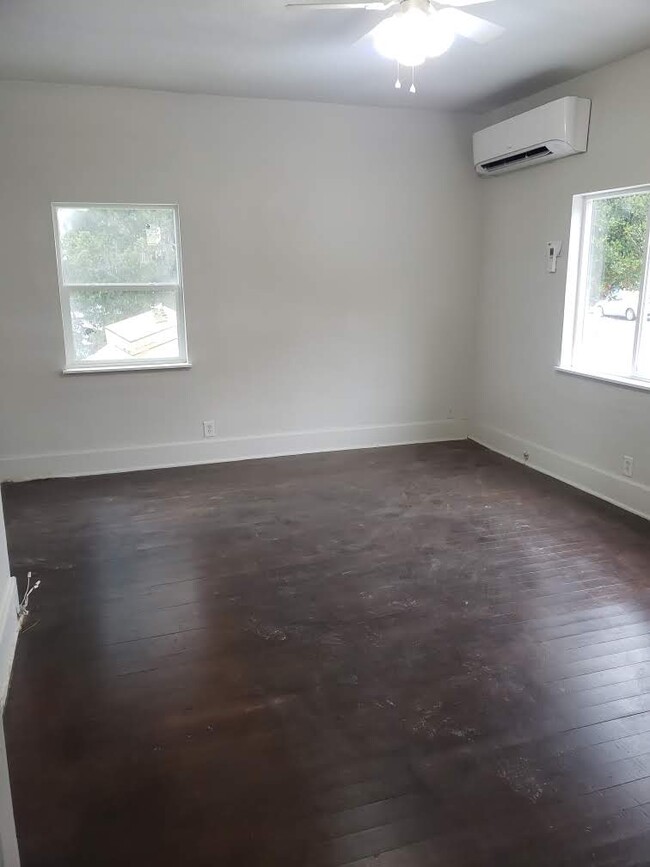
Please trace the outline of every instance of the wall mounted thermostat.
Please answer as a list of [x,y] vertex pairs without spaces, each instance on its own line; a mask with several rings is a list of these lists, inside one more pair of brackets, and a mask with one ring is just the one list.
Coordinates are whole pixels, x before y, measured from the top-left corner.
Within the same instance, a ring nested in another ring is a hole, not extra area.
[[547,267],[548,273],[557,273],[557,260],[562,251],[562,241],[553,241],[547,243]]

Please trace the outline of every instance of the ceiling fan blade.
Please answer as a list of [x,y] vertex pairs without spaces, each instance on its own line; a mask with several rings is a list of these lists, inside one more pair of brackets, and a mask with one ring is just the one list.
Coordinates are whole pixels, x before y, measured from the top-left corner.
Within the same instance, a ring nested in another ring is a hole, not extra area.
[[434,0],[438,5],[457,8],[469,6],[476,5],[488,2],[493,2],[493,0]]
[[386,2],[381,2],[381,0],[376,0],[376,2],[289,2],[285,4],[287,8],[308,8],[318,10],[354,10],[377,11],[385,11],[400,0],[386,0]]
[[366,31],[363,35],[358,38],[354,40],[354,45],[358,44],[363,43],[372,39],[374,35],[376,30],[382,25],[383,21],[378,24],[374,25],[370,30]]
[[505,28],[501,26],[455,8],[447,8],[437,12],[457,34],[481,44],[487,44],[500,36],[505,32]]

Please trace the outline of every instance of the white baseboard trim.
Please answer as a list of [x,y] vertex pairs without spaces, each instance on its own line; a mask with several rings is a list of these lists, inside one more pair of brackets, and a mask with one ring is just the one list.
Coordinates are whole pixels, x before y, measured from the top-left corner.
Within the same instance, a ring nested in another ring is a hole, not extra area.
[[[600,469],[584,462],[492,427],[475,423],[471,426],[469,437],[487,448],[604,500],[623,509],[650,520],[650,487]],[[529,460],[525,460],[523,456],[526,451],[530,455]]]
[[78,476],[213,463],[302,454],[466,439],[468,433],[467,420],[443,420],[315,431],[289,432],[255,436],[127,447],[114,449],[0,458],[0,481],[21,481],[31,479]]
[[19,629],[17,613],[19,603],[16,582],[14,578],[4,579],[4,587],[0,597],[0,715],[6,699]]

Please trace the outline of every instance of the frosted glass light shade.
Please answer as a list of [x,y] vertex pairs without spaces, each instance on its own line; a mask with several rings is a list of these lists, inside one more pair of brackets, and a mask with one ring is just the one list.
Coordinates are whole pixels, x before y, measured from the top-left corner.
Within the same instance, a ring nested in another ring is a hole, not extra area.
[[442,55],[451,47],[455,36],[454,31],[442,21],[433,9],[429,13],[417,8],[410,8],[403,12],[398,11],[375,28],[373,35],[375,49],[383,56],[396,61],[405,66],[418,66],[424,63],[426,59]]

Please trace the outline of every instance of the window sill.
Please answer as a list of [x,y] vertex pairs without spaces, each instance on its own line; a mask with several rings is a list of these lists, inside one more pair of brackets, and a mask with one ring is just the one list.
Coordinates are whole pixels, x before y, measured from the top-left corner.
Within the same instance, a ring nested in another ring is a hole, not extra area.
[[181,369],[190,369],[192,366],[190,362],[176,362],[168,364],[128,365],[81,367],[64,368],[61,373],[64,375],[114,373],[123,372],[155,371]]
[[560,373],[567,374],[602,382],[626,388],[649,392],[650,390],[650,380],[637,379],[629,377],[621,377],[613,375],[600,374],[583,371],[568,367],[560,366],[556,366],[555,370]]

